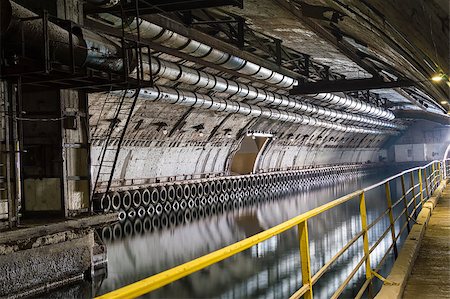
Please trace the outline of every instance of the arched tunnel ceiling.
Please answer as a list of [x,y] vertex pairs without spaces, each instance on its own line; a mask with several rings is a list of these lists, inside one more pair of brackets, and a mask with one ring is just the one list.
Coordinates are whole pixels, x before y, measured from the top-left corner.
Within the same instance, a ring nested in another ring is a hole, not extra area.
[[[354,98],[385,110],[415,110],[417,114],[406,114],[389,122],[395,129],[337,117],[333,113],[364,115],[352,107],[333,106],[311,97],[289,95],[290,87],[284,87],[228,69],[182,53],[179,48],[158,44],[157,38],[143,41],[152,43],[151,56],[216,77],[238,84],[244,84],[268,94],[277,94],[299,102],[314,104],[315,110],[327,108],[335,111],[319,114],[261,101],[252,101],[234,94],[188,84],[178,79],[168,79],[168,74],[158,74],[153,78],[156,88],[166,87],[207,96],[233,107],[265,109],[264,117],[202,109],[188,106],[139,98],[126,133],[117,168],[122,170],[115,173],[115,179],[156,177],[200,173],[218,173],[228,171],[230,160],[248,130],[274,134],[259,165],[262,170],[317,165],[378,161],[379,151],[392,135],[397,135],[421,116],[417,111],[438,113],[447,120],[445,114],[432,105],[448,95],[448,87],[430,84],[429,77],[440,69],[447,74],[448,46],[436,47],[438,43],[448,39],[448,31],[437,22],[448,17],[448,10],[435,8],[443,3],[430,1],[420,6],[394,2],[387,4],[377,0],[369,5],[363,1],[327,1],[245,0],[244,9],[229,7],[207,10],[212,14],[230,13],[244,17],[247,26],[257,32],[281,39],[283,46],[311,56],[312,61],[329,67],[331,72],[349,78],[368,78],[377,74],[408,77],[414,81],[422,81],[416,88],[383,89],[350,94]],[[285,65],[278,65],[271,59],[262,59],[255,54],[261,45],[240,48],[204,35],[214,33],[182,24],[174,13],[158,16],[160,23],[153,21],[155,16],[149,15],[142,18],[175,32],[167,35],[182,35],[253,63],[261,62],[259,66],[297,80],[306,77]],[[90,125],[93,150],[93,166],[98,165],[96,160],[109,128],[113,127],[112,143],[119,139],[127,116],[126,110],[132,105],[132,98],[127,98],[116,123],[111,122],[121,97],[120,92],[89,94]],[[427,34],[425,26],[420,27],[422,20],[430,20],[429,16],[434,16],[429,28],[434,34]],[[85,19],[88,27],[104,31],[104,25]],[[298,122],[303,115],[307,119],[311,114],[314,125]],[[406,21],[415,16],[418,22],[411,22],[403,32]],[[401,6],[409,7],[403,17]],[[361,128],[362,131],[345,130],[351,127]],[[383,119],[372,115],[371,121]],[[283,112],[286,118],[275,118]],[[255,51],[250,53],[248,49],[253,47]],[[115,33],[121,32],[116,25]],[[338,93],[342,99],[347,95]]]
[[224,8],[227,10],[245,17],[252,27],[279,38],[290,47],[297,49],[328,65],[334,70],[351,77],[361,77],[370,76],[370,67],[379,73],[382,69],[387,77],[407,77],[432,96],[436,104],[447,99],[449,95],[449,89],[445,82],[438,84],[431,82],[430,78],[437,73],[449,74],[449,6],[446,0],[414,1],[382,1],[322,0],[267,0],[263,1],[247,0],[242,11],[235,8]]

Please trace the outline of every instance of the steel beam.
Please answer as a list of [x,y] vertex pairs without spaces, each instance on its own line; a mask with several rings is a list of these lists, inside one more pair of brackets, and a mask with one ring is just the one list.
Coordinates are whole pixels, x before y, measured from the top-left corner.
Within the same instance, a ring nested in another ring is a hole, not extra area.
[[339,39],[322,26],[317,22],[307,17],[303,16],[301,12],[296,5],[293,4],[292,1],[284,0],[275,0],[280,6],[289,11],[296,16],[298,20],[308,28],[320,37],[326,41],[330,43],[339,51],[345,55],[357,64],[362,68],[371,74],[375,77],[379,77],[378,71],[375,66],[366,61],[361,58],[350,44],[343,39]]
[[439,114],[431,112],[429,112],[421,110],[399,110],[401,109],[393,111],[397,118],[418,119],[426,120],[437,123],[447,126],[450,126],[450,115],[446,114]]
[[312,94],[330,92],[340,92],[349,91],[364,90],[379,89],[412,86],[413,82],[409,80],[401,79],[396,81],[386,82],[380,79],[376,78],[376,79],[371,78],[369,79],[355,79],[341,80],[327,81],[327,80],[315,82],[306,82],[294,87],[290,92],[291,95],[295,95]]
[[[215,7],[226,6],[236,6],[243,9],[243,0],[138,0],[139,15],[172,12]],[[136,6],[134,1],[126,5],[118,5],[108,8],[101,7],[90,4],[85,10],[88,13],[102,13],[106,12],[113,13],[121,13],[121,11],[128,14],[136,14]]]

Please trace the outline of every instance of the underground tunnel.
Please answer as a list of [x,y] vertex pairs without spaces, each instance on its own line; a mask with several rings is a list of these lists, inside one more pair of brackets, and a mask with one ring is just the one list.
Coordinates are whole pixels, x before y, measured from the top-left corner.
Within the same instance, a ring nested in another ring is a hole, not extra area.
[[449,61],[449,2],[441,0],[382,1],[324,0],[0,0],[0,273],[0,298],[432,298],[450,297],[449,245],[450,190],[446,187],[450,172]]

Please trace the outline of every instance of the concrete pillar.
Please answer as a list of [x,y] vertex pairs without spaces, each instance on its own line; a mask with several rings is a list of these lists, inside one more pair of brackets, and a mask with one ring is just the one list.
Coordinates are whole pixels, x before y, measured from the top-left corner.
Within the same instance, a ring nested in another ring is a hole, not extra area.
[[[63,119],[62,134],[63,178],[63,191],[65,211],[66,216],[73,216],[81,212],[88,212],[90,207],[89,201],[90,193],[90,155],[89,134],[87,96],[84,92],[80,92],[73,90],[60,90],[60,96],[61,110]],[[57,0],[57,17],[72,21],[78,24],[83,24],[83,3],[78,0]]]
[[60,96],[61,110],[63,119],[62,134],[63,181],[63,188],[65,212],[65,216],[73,216],[81,212],[88,212],[90,207],[89,201],[90,193],[90,158],[89,132],[87,106],[87,99],[85,93],[72,90],[60,90]]

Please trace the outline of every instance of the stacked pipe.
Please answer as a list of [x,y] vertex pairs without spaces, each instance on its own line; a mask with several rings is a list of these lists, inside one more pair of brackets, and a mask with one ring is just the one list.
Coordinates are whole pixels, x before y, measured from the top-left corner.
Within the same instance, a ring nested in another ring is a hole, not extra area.
[[[140,36],[143,40],[148,40],[179,51],[194,57],[199,58],[222,67],[254,78],[284,89],[289,89],[299,83],[296,79],[282,74],[220,50],[167,29],[142,19],[131,18],[125,28],[132,34],[137,34],[138,27]],[[334,105],[339,108],[355,113],[359,113],[379,118],[391,120],[395,118],[394,114],[390,111],[373,105],[358,99],[347,96],[340,96],[329,93],[312,94],[310,96],[325,105]],[[102,12],[99,16],[117,28],[121,28],[122,22],[119,18],[113,15]]]
[[[171,104],[175,104],[221,112],[239,114],[252,117],[260,117],[272,120],[279,121],[289,122],[298,124],[324,128],[345,132],[368,134],[398,134],[398,132],[393,130],[381,130],[340,124],[335,122],[298,114],[292,112],[280,110],[272,108],[262,107],[245,103],[224,99],[219,99],[206,95],[192,92],[169,88],[154,86],[156,87],[143,89],[139,91],[139,98],[143,100],[156,101]],[[135,91],[126,91],[126,97],[135,97]],[[113,91],[118,97],[124,93],[120,91]]]
[[[326,107],[317,106],[310,103],[300,101],[281,94],[268,91],[235,81],[226,79],[184,66],[152,57],[150,67],[147,63],[144,67],[144,71],[150,72],[155,76],[159,76],[171,80],[191,85],[200,88],[208,89],[238,97],[241,99],[248,100],[254,103],[261,103],[268,106],[277,107],[283,110],[289,110],[298,111],[316,117],[346,121],[358,122],[369,126],[376,127],[380,126],[395,129],[404,129],[404,127],[388,121],[393,119],[394,115],[387,110],[371,110],[370,106],[365,102],[362,114],[370,114],[370,112],[374,112],[378,119],[351,113],[330,109]],[[323,97],[336,106],[342,102],[338,96]],[[351,108],[355,108],[359,105],[355,103]],[[387,113],[377,113],[382,111]],[[147,69],[151,67],[151,71]]]
[[[232,104],[231,113],[251,114],[256,111],[256,115],[276,120],[298,123],[353,132],[357,132],[373,134],[396,133],[377,130],[350,128],[344,125],[328,122],[337,120],[356,122],[371,127],[384,127],[390,129],[403,129],[403,127],[387,121],[395,118],[391,112],[348,97],[344,98],[329,94],[321,94],[313,96],[320,99],[325,103],[348,109],[352,112],[365,114],[383,119],[375,119],[300,102],[280,94],[269,92],[236,82],[159,60],[155,60],[149,67],[153,72],[170,79],[238,96],[242,98],[266,105],[278,107],[283,110],[276,110],[269,108],[262,108],[255,106],[240,108],[241,102],[228,102],[224,100],[217,109],[221,109],[225,105]],[[49,21],[48,34],[50,45],[49,55],[53,62],[68,64],[74,62],[75,66],[84,67],[92,67],[112,71],[120,72],[126,69],[133,70],[136,65],[136,59],[130,59],[128,66],[123,61],[121,47],[116,41],[80,27],[75,27],[69,32],[65,29]],[[143,20],[131,20],[128,26],[131,31],[135,32],[139,22],[142,38],[152,40],[202,59],[270,83],[286,89],[297,83],[295,79],[286,76],[183,36]],[[38,18],[22,21],[22,19],[37,17],[34,13],[15,3],[7,0],[2,0],[2,14],[1,33],[5,38],[6,43],[13,46],[19,52],[23,49],[30,55],[40,58],[43,56],[42,47],[37,47],[44,38],[43,25],[43,20]],[[298,111],[311,116],[295,115],[283,109]],[[117,17],[107,14],[105,16],[118,21]],[[195,97],[209,98],[203,94]],[[23,40],[16,38],[23,35]],[[179,101],[174,102],[178,104],[184,104]],[[128,56],[133,57],[131,51]],[[211,105],[211,110],[216,106]]]
[[[49,51],[48,55],[52,63],[58,63],[68,65],[74,64],[75,67],[92,67],[98,69],[117,72],[123,72],[125,67],[122,57],[122,49],[120,44],[109,38],[78,26],[72,27],[71,32],[49,21],[47,30],[48,34]],[[43,59],[45,49],[42,45],[45,37],[43,28],[44,23],[42,18],[37,18],[38,15],[12,1],[6,0],[0,0],[2,9],[0,18],[2,19],[0,30],[4,43],[13,49],[18,53],[24,51],[26,55],[36,59]],[[130,58],[127,68],[131,70],[136,67],[136,59]],[[133,58],[133,53],[130,51],[128,56]]]
[[107,194],[98,194],[94,203],[95,210],[102,212],[118,212],[119,221],[122,225],[122,233],[127,236],[134,226],[138,226],[143,231],[170,227],[228,211],[279,199],[284,196],[302,190],[334,183],[370,173],[373,168],[362,165],[349,165],[319,168],[255,174],[166,183],[153,184],[137,189],[111,191]]

